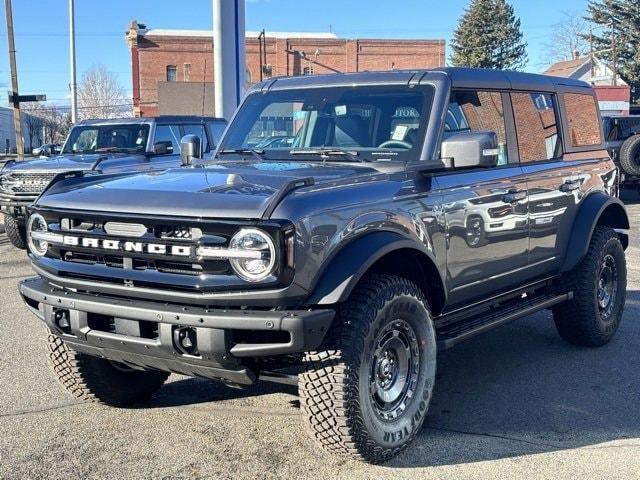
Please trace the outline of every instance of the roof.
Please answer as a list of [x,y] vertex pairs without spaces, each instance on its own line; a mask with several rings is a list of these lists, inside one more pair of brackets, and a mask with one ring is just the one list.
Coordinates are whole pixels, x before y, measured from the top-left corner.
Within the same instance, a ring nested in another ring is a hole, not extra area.
[[[162,29],[140,29],[137,34],[144,37],[153,36],[165,36],[188,37],[213,37],[213,30],[194,30]],[[269,38],[303,38],[326,39],[336,39],[338,35],[328,32],[282,32],[266,31],[265,36]],[[245,38],[257,38],[261,32],[249,31],[245,31]]]
[[563,77],[570,77],[579,69],[586,64],[590,62],[590,57],[581,57],[579,58],[565,61],[561,61],[554,64],[549,67],[544,73],[548,75]]
[[322,87],[329,86],[345,86],[383,84],[418,84],[430,80],[443,79],[448,78],[455,88],[487,88],[555,91],[559,86],[579,88],[590,88],[589,84],[575,79],[511,71],[450,67],[437,69],[395,70],[390,71],[347,73],[309,76],[281,77],[271,79],[256,85],[253,89],[266,89],[271,90]]
[[95,119],[83,120],[77,123],[77,125],[102,125],[125,124],[141,124],[154,122],[162,124],[166,123],[187,122],[217,121],[222,122],[227,122],[223,119],[214,117],[185,115],[164,115],[166,116],[150,117],[132,117],[108,119]]

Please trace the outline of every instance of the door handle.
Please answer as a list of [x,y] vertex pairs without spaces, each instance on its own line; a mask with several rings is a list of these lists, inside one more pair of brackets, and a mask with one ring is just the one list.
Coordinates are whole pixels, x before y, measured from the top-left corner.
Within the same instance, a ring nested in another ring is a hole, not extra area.
[[576,190],[580,188],[580,182],[577,180],[567,180],[560,186],[559,190],[566,193],[569,192]]
[[504,194],[502,198],[504,203],[515,203],[522,200],[526,199],[528,193],[524,190],[517,190],[513,189],[508,191],[508,193]]

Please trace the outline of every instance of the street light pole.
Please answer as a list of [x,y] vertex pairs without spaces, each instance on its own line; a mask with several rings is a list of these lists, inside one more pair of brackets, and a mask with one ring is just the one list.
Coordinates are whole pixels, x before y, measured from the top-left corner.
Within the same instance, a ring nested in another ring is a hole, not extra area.
[[74,0],[69,0],[69,31],[70,69],[70,84],[71,106],[71,118],[74,125],[77,121],[77,96],[76,73],[75,37],[75,23]]
[[18,83],[15,48],[13,22],[12,7],[11,0],[5,0],[5,6],[7,29],[11,77],[11,99],[13,106],[13,115],[16,146],[17,158],[20,160],[24,158],[24,144],[22,135],[20,105],[20,100],[18,92]]

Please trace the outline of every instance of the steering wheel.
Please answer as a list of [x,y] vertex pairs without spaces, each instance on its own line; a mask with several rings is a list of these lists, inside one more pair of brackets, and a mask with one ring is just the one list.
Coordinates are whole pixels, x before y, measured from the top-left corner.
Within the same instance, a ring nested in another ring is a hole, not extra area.
[[397,140],[387,140],[382,143],[377,147],[380,148],[389,148],[398,147],[408,149],[410,149],[414,146],[410,143],[405,141]]

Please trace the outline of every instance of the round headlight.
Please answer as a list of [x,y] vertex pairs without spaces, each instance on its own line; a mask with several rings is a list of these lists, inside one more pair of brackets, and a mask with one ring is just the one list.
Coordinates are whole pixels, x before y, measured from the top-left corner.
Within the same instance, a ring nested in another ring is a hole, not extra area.
[[254,282],[262,280],[271,274],[276,264],[276,250],[273,241],[269,235],[262,231],[257,229],[242,229],[232,237],[229,245],[230,249],[238,252],[238,257],[230,259],[230,264],[237,275],[241,278],[247,281]]
[[30,216],[27,225],[27,239],[30,250],[35,256],[41,257],[45,255],[48,249],[48,242],[40,239],[34,238],[34,232],[36,237],[38,233],[46,233],[48,230],[48,226],[46,220],[42,215],[35,213]]

